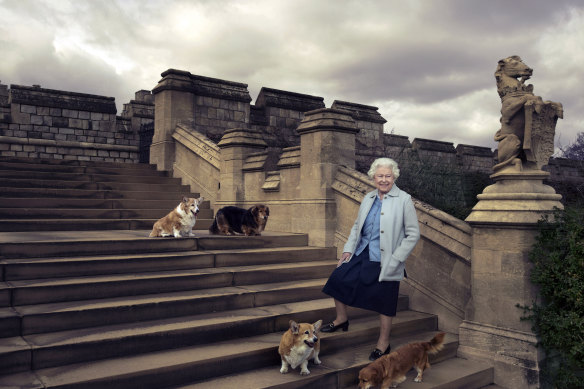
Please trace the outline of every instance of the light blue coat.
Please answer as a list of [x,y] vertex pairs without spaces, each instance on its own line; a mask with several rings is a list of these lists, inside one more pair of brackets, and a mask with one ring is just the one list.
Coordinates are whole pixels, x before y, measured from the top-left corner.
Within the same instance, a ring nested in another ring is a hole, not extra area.
[[[405,261],[412,251],[420,237],[419,226],[415,209],[410,195],[400,189],[394,184],[390,192],[386,194],[387,200],[382,201],[380,225],[381,270],[378,281],[401,281],[404,277]],[[358,215],[344,248],[344,252],[354,253],[360,240],[362,227],[379,191],[375,190],[365,195],[359,209]]]

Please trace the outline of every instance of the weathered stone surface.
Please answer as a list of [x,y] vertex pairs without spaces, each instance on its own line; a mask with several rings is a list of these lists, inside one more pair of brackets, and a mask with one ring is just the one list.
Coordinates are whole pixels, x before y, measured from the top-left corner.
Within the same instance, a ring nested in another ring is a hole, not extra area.
[[525,81],[531,77],[533,70],[523,63],[519,56],[511,56],[499,61],[495,74],[497,89],[502,102],[501,115],[501,127],[497,132],[494,139],[499,142],[498,153],[499,163],[493,167],[496,172],[505,168],[510,164],[524,163],[529,169],[539,169],[546,164],[554,151],[554,136],[557,119],[563,117],[563,109],[561,104],[548,101],[544,102],[542,98],[533,94],[533,84],[525,85]]

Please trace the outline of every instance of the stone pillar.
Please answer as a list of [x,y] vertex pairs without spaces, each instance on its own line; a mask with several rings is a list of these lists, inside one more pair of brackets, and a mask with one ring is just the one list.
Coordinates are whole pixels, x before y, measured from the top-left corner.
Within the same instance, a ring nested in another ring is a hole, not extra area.
[[190,73],[173,69],[169,69],[161,74],[162,78],[153,90],[155,108],[154,111],[155,118],[154,133],[150,150],[150,163],[156,164],[158,170],[172,171],[175,154],[175,146],[172,134],[179,121],[193,120],[195,114],[194,101],[195,97],[193,93]]
[[317,109],[306,113],[297,130],[301,138],[300,195],[300,203],[298,207],[298,212],[292,217],[293,231],[305,231],[309,233],[309,245],[331,247],[335,245],[336,215],[336,209],[332,187],[338,166],[355,167],[355,137],[359,130],[349,113],[343,110],[327,109]]
[[459,333],[459,355],[466,358],[482,360],[493,364],[495,368],[495,383],[508,388],[538,388],[540,364],[544,354],[535,346],[537,339],[531,329],[531,321],[521,321],[524,311],[517,306],[528,306],[538,299],[538,291],[529,280],[531,265],[528,256],[537,234],[536,224],[543,214],[550,211],[555,207],[562,208],[559,195],[550,187],[542,183],[549,173],[536,169],[523,171],[519,162],[503,171],[490,176],[496,183],[484,189],[467,220],[473,228],[471,259],[471,284],[472,298],[467,307],[466,316]]
[[265,150],[267,146],[266,142],[261,138],[261,133],[254,130],[242,128],[226,130],[218,145],[221,157],[220,178],[220,187],[216,204],[217,208],[229,205],[244,207],[245,197],[244,174],[242,170],[246,158],[249,154]]

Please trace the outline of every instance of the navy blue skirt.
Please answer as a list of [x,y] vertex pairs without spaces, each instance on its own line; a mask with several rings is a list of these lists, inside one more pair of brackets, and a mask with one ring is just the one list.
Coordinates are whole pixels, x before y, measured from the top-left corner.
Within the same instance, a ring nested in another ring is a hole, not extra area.
[[379,282],[378,279],[380,272],[380,263],[369,261],[369,249],[367,246],[359,256],[353,256],[349,262],[343,264],[335,269],[330,276],[322,291],[326,294],[343,303],[349,306],[371,310],[384,315],[394,317],[396,313],[399,291],[399,281],[385,281]]

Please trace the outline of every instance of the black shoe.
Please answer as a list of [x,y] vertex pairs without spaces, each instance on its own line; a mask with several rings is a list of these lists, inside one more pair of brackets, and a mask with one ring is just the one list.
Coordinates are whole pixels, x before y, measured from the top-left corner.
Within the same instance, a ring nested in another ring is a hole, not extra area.
[[374,361],[384,355],[389,354],[391,347],[389,344],[387,348],[382,354],[382,351],[376,348],[372,351],[369,357],[370,362],[371,361]]
[[323,326],[320,330],[320,332],[328,333],[337,331],[340,327],[344,332],[348,331],[349,324],[348,320],[338,325],[334,325],[334,322],[331,322]]

